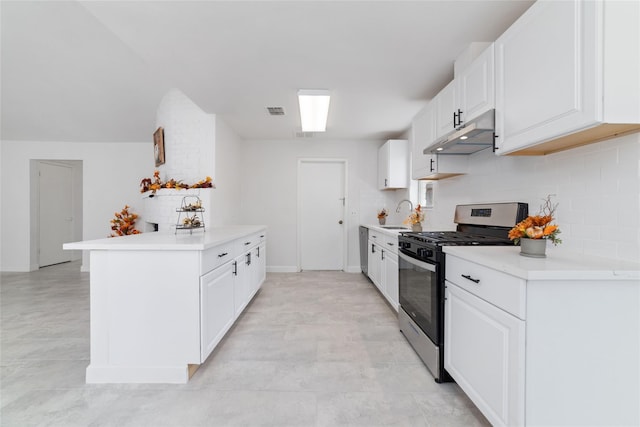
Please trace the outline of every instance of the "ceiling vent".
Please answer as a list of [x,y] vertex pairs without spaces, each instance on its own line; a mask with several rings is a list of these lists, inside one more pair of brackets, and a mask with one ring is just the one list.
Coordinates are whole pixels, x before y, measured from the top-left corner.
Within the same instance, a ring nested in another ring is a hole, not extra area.
[[295,133],[295,137],[298,138],[311,138],[314,136],[314,132],[308,132],[300,131],[296,131]]
[[267,111],[268,111],[269,115],[274,116],[284,116],[285,114],[284,108],[282,107],[266,107]]

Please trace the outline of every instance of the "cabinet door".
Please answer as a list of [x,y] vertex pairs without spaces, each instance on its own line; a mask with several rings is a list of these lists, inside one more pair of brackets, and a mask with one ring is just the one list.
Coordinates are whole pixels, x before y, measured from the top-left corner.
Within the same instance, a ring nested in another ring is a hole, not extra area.
[[598,101],[602,106],[602,100],[596,96],[597,75],[601,74],[597,66],[596,33],[598,29],[595,18],[597,2],[572,1],[538,1],[495,42],[496,70],[496,140],[497,154],[504,154],[561,136],[593,125],[602,114],[601,108],[595,108]]
[[263,242],[257,246],[254,250],[255,255],[254,259],[255,265],[255,270],[254,293],[259,289],[266,278],[266,243]]
[[389,188],[390,184],[389,168],[390,158],[390,144],[386,143],[378,150],[378,188],[382,190]]
[[398,269],[398,255],[389,251],[385,251],[385,278],[384,282],[385,290],[385,294],[389,302],[397,312],[399,304]]
[[233,263],[230,262],[222,266],[201,277],[200,282],[200,310],[201,362],[204,362],[211,352],[219,342],[235,320]]
[[379,149],[378,156],[378,177],[379,189],[383,190],[388,189],[407,188],[409,177],[409,145],[408,140],[389,140]]
[[436,139],[440,138],[455,129],[454,122],[454,113],[457,113],[457,103],[456,82],[452,81],[439,92],[435,98],[436,106]]
[[247,305],[250,295],[251,272],[250,269],[250,261],[249,261],[251,252],[247,252],[235,258],[234,298],[234,304],[236,317],[240,315],[242,311]]
[[445,313],[445,368],[475,404],[493,425],[507,426],[524,425],[524,352],[525,322],[520,320],[447,281],[445,294],[446,298]]
[[368,276],[376,286],[379,286],[380,279],[381,265],[380,258],[381,260],[380,251],[380,247],[369,240],[368,245],[369,254],[368,255]]
[[495,84],[494,61],[494,46],[493,44],[480,54],[456,79],[458,87],[461,113],[459,123],[463,124],[494,108],[495,108]]
[[412,122],[411,133],[411,147],[412,179],[419,179],[427,176],[430,172],[430,161],[431,155],[423,154],[423,150],[431,145],[435,142],[435,128],[434,103],[430,102],[425,108],[418,113]]

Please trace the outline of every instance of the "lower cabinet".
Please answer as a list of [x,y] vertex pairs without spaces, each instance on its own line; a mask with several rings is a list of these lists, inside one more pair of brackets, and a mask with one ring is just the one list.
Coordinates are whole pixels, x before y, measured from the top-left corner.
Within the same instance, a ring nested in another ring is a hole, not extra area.
[[393,308],[397,311],[399,306],[399,283],[398,281],[399,277],[398,254],[389,251],[385,251],[384,269],[385,273],[385,295]]
[[[261,286],[266,277],[266,243],[262,234],[257,241],[250,243],[255,246],[246,245],[246,238],[236,244],[235,254],[242,253],[200,277],[200,307],[201,363],[203,363],[248,304]],[[232,250],[225,247],[224,256],[233,256]],[[218,251],[210,251],[214,256],[219,257]]]
[[234,306],[234,264],[230,262],[201,277],[200,281],[201,343],[201,361],[205,360],[213,350],[231,326],[236,318],[236,314]]
[[[393,250],[398,243],[392,240],[376,242],[369,241],[368,268],[368,274],[373,283],[397,312],[399,304],[398,275],[398,255]],[[384,247],[387,243],[391,247]]]
[[515,426],[524,424],[524,348],[525,322],[455,285],[447,281],[445,296],[446,300],[445,313],[445,367],[459,385],[493,425]]
[[234,299],[235,315],[239,316],[248,303],[250,296],[250,289],[251,285],[250,281],[251,277],[250,271],[251,257],[251,253],[250,251],[235,258],[233,263],[235,268]]

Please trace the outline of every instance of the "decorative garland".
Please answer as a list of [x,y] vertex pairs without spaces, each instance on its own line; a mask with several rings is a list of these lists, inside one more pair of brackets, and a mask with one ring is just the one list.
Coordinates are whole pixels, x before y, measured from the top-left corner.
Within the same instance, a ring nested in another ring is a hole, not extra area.
[[151,191],[155,194],[157,190],[164,188],[181,190],[179,189],[200,188],[216,188],[212,181],[211,177],[207,176],[205,179],[193,184],[185,184],[180,181],[176,181],[175,179],[171,179],[163,183],[160,178],[160,172],[156,170],[153,175],[153,179],[149,178],[145,178],[140,182],[141,193]]

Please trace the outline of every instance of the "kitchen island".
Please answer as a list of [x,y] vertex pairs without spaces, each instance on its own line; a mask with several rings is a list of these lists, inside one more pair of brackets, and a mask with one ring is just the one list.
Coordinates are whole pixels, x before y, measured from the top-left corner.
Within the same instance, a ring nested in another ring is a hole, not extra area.
[[257,292],[265,278],[266,226],[230,226],[189,232],[157,232],[64,244],[64,250],[90,250],[90,337],[91,360],[86,372],[86,383],[186,383],[195,370],[208,356]]
[[640,425],[640,281],[640,264],[573,253],[560,247],[548,247],[546,259],[519,256],[519,247],[452,247],[446,247],[445,368],[493,425]]

